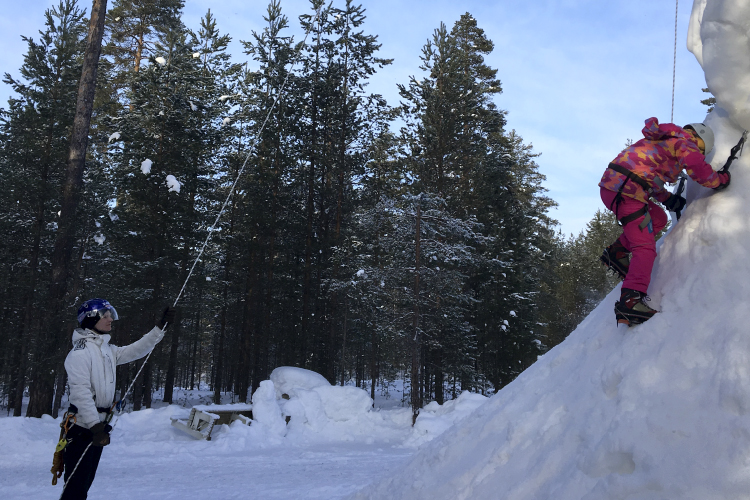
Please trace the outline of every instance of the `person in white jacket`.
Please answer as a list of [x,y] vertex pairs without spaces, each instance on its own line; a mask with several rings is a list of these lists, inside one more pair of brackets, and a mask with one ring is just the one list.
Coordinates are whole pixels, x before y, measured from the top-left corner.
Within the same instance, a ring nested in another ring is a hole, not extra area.
[[[64,450],[65,486],[61,499],[77,500],[86,499],[88,491],[94,479],[103,448],[110,442],[109,433],[111,429],[107,417],[113,407],[116,388],[116,366],[139,359],[147,355],[163,337],[166,326],[174,320],[175,310],[168,306],[160,323],[135,343],[122,347],[110,344],[112,322],[118,319],[117,311],[108,301],[101,299],[91,299],[83,303],[78,311],[78,320],[80,327],[74,330],[72,337],[73,346],[64,363],[68,378],[70,407],[68,413],[75,415],[75,423],[67,433],[68,444]],[[78,464],[75,474],[71,475]]]

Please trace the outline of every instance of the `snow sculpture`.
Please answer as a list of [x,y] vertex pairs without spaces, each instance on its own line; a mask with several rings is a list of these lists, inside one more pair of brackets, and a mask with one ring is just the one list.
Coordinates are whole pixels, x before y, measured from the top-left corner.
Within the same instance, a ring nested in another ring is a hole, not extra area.
[[282,413],[276,400],[276,390],[272,381],[268,380],[261,382],[252,396],[253,412],[253,420],[268,430],[271,434],[283,437],[286,432],[286,426],[282,417]]
[[[722,168],[732,146],[736,144],[744,129],[750,129],[750,58],[746,57],[750,49],[750,3],[740,0],[694,0],[688,31],[687,47],[695,56],[704,71],[707,86],[717,101],[716,109],[706,117],[705,121],[714,131],[716,138],[714,151],[708,156],[708,160],[716,170]],[[710,190],[702,188],[693,182],[689,182],[685,194],[689,204],[709,194]],[[735,188],[740,182],[735,174],[733,181]],[[739,167],[734,165],[732,173],[736,173]]]
[[687,47],[694,54],[705,73],[706,82],[711,93],[716,96],[718,107],[725,111],[731,121],[743,129],[750,129],[750,57],[750,3],[742,0],[695,0],[689,25]]

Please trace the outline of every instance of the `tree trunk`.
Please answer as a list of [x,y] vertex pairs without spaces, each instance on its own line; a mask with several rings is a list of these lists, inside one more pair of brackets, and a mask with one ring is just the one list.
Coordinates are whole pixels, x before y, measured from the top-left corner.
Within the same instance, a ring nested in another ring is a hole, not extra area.
[[178,311],[173,324],[168,328],[171,334],[171,341],[169,358],[167,370],[165,378],[164,393],[163,401],[169,403],[173,403],[173,391],[175,384],[175,376],[179,343],[180,333],[179,309]]
[[50,366],[57,367],[62,359],[61,339],[65,323],[65,301],[72,249],[75,241],[76,215],[79,203],[88,141],[89,126],[93,108],[99,58],[104,27],[107,0],[93,0],[87,45],[85,49],[81,79],[79,83],[76,107],[65,179],[63,184],[61,210],[53,253],[51,258],[52,278],[49,290],[49,321],[40,334],[41,345],[40,355],[36,362],[27,416],[40,417],[52,408],[52,400],[56,375],[55,370],[49,370]]
[[370,396],[373,401],[374,406],[375,392],[375,388],[378,376],[377,361],[377,354],[378,350],[377,341],[377,332],[375,327],[373,325],[371,333],[371,354],[370,367],[371,385]]
[[250,251],[250,261],[248,269],[247,284],[246,283],[245,310],[243,325],[242,336],[240,344],[240,356],[237,377],[237,390],[240,402],[245,403],[247,402],[248,385],[251,373],[250,369],[250,365],[253,358],[253,343],[255,339],[257,323],[254,319],[257,313],[257,287],[258,283],[257,274],[257,255],[258,251],[255,248]]
[[413,426],[415,423],[422,405],[421,397],[420,376],[420,357],[421,351],[420,347],[419,320],[420,311],[419,307],[420,281],[420,259],[421,243],[420,239],[421,227],[421,211],[420,200],[418,200],[416,209],[415,250],[415,277],[414,300],[414,315],[413,319],[414,335],[412,343],[411,378],[411,403],[413,415],[412,420]]
[[13,404],[14,416],[21,416],[24,392],[26,385],[27,353],[27,343],[19,339],[18,354],[18,360],[16,377],[13,382],[11,389],[13,392],[14,406]]
[[143,370],[143,376],[144,380],[143,389],[143,400],[145,408],[151,408],[152,403],[153,383],[152,365],[149,361]]
[[218,336],[214,370],[215,368],[214,385],[214,393],[213,400],[214,404],[221,404],[221,395],[223,379],[224,361],[224,341],[225,337],[227,313],[228,291],[229,268],[228,263],[229,259],[227,258],[225,265],[224,282],[222,304],[220,315],[220,327]]

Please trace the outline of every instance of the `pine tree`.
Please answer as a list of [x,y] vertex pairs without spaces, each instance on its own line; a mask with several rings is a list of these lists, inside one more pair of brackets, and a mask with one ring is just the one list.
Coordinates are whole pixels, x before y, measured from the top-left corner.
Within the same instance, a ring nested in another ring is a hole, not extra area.
[[[65,0],[45,12],[45,30],[40,31],[40,41],[25,37],[28,47],[19,81],[6,73],[4,81],[12,87],[16,95],[9,100],[9,110],[3,112],[2,134],[3,200],[13,204],[6,207],[4,221],[3,252],[7,257],[10,290],[16,289],[6,303],[14,316],[7,324],[15,331],[7,338],[24,339],[24,342],[12,342],[14,380],[10,392],[15,414],[21,415],[20,397],[25,386],[26,362],[28,358],[34,380],[40,380],[41,374],[57,373],[59,358],[49,358],[50,347],[54,353],[57,345],[51,345],[41,318],[32,312],[39,310],[46,298],[39,294],[39,290],[45,290],[49,284],[49,263],[60,204],[59,198],[69,145],[86,32],[84,14],[72,0]],[[52,409],[50,388],[48,400],[31,409],[31,414],[37,416]]]
[[[111,290],[120,303],[128,304],[128,311],[146,311],[133,316],[133,330],[138,335],[155,323],[159,309],[176,296],[192,262],[193,251],[203,233],[200,229],[215,199],[213,192],[216,169],[215,154],[221,144],[221,118],[228,108],[219,98],[225,90],[217,81],[217,66],[226,65],[226,59],[221,54],[226,46],[226,40],[203,40],[203,52],[195,52],[201,40],[194,37],[182,26],[165,33],[154,49],[158,55],[152,55],[147,67],[131,74],[132,82],[120,115],[111,120],[110,129],[117,142],[113,142],[108,154],[114,167],[113,177],[116,181],[116,207],[113,212],[117,219],[111,226],[111,236],[118,249],[115,253],[123,257],[120,265],[130,273],[132,286],[128,293]],[[193,302],[203,292],[199,286],[183,298],[183,307],[201,306]],[[211,17],[206,17],[202,36],[216,38]],[[175,328],[172,333],[169,359],[174,359],[172,352],[176,347],[180,328]],[[137,407],[139,403],[140,382],[133,397]],[[193,316],[191,329],[197,331],[198,316]],[[166,370],[173,378],[174,366]],[[163,347],[159,347],[156,356],[158,360]]]

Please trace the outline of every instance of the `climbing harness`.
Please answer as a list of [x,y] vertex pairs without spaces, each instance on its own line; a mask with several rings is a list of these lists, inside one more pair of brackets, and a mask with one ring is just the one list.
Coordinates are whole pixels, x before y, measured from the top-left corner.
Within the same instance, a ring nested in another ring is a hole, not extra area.
[[[319,21],[324,4],[321,2],[302,42],[298,45],[297,54],[287,73],[281,86],[270,108],[249,149],[245,160],[237,175],[221,208],[214,222],[208,229],[206,238],[174,302],[172,307],[176,307],[192,275],[212,236],[219,221],[224,213],[240,179],[259,140],[277,104],[284,93],[290,76],[299,59],[300,54],[313,28]],[[131,391],[136,381],[146,365],[154,349],[147,355],[138,371],[121,399],[113,404],[108,410],[105,422],[110,423],[116,410],[119,418],[110,426],[114,429],[125,406],[125,398]],[[93,443],[89,443],[79,459],[64,485],[61,494],[61,499],[67,485],[80,464],[83,458]],[[165,329],[168,323],[161,328]],[[56,484],[55,478],[52,484]]]
[[[617,216],[617,212],[622,199],[622,193],[625,186],[628,181],[632,181],[639,185],[650,195],[652,191],[651,185],[633,172],[615,163],[611,163],[607,167],[621,174],[626,176],[609,208]],[[649,225],[651,221],[651,217],[648,211],[648,204],[644,204],[642,208],[633,213],[618,219],[618,221],[622,227],[639,218],[645,215],[644,220],[637,226],[642,230]]]

